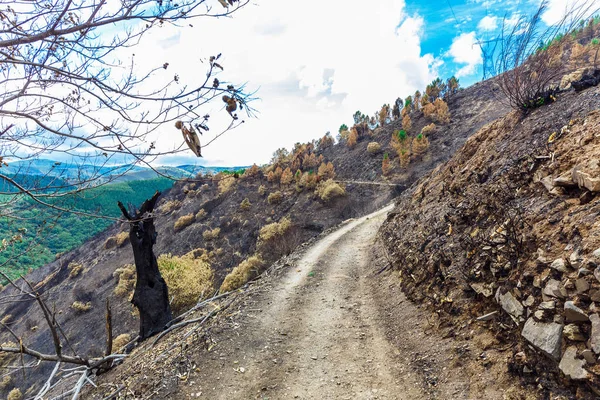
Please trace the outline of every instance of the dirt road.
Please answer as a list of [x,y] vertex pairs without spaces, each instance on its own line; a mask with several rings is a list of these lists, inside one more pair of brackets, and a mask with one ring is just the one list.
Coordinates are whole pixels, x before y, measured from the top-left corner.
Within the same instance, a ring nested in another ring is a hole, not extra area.
[[[468,378],[459,366],[453,371],[446,367],[456,355],[456,342],[425,334],[427,314],[398,294],[392,299],[400,325],[391,329],[385,324],[382,308],[373,294],[377,289],[370,257],[377,230],[384,219],[388,208],[348,224],[313,245],[299,261],[280,278],[248,299],[238,323],[215,337],[215,347],[203,355],[195,379],[182,389],[187,398],[222,399],[447,399],[479,398],[471,390]],[[485,398],[503,398],[488,387]],[[401,345],[389,340],[390,332],[401,339]]]

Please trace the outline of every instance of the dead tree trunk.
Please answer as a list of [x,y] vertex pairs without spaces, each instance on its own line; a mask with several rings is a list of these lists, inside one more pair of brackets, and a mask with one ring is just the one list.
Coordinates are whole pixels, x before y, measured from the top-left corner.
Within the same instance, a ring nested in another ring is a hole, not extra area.
[[156,257],[152,249],[157,237],[152,212],[161,193],[157,191],[152,198],[145,201],[135,215],[132,217],[120,201],[118,205],[125,217],[129,220],[130,226],[129,238],[133,249],[137,278],[132,303],[139,310],[140,318],[140,340],[143,340],[155,334],[164,330],[168,322],[172,321],[172,313],[170,307],[167,286],[159,271]]

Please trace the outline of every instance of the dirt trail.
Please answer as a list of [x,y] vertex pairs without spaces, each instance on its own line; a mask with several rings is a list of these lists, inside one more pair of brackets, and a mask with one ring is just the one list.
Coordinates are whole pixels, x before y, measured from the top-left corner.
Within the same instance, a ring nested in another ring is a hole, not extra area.
[[[451,371],[444,366],[457,346],[451,341],[429,336],[424,333],[425,313],[409,302],[397,297],[390,299],[399,304],[397,311],[402,325],[391,330],[386,325],[381,306],[372,292],[377,289],[370,257],[377,230],[387,214],[389,208],[351,222],[321,240],[309,249],[297,264],[287,270],[281,278],[248,300],[237,326],[229,327],[214,338],[216,346],[202,356],[197,376],[182,389],[188,397],[212,399],[391,399],[470,398],[468,380],[461,371]],[[394,346],[388,339],[390,333],[403,336],[402,345]],[[498,398],[488,391],[488,398]]]

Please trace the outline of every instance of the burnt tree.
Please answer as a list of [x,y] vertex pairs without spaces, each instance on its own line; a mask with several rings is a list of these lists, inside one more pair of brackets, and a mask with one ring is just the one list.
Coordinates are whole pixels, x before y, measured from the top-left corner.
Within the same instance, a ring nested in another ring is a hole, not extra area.
[[118,201],[118,206],[130,224],[129,238],[133,249],[137,278],[132,303],[139,310],[140,318],[140,340],[143,340],[155,334],[164,330],[166,326],[172,319],[167,286],[159,271],[157,260],[153,250],[157,235],[154,224],[153,210],[161,193],[157,191],[152,198],[145,201],[135,215],[131,216],[122,203]]

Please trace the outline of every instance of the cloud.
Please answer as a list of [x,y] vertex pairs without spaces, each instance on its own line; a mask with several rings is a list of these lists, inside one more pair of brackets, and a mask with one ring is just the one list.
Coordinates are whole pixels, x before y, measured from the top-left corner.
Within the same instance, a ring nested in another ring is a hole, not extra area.
[[447,54],[452,57],[454,62],[458,64],[466,64],[459,69],[456,73],[457,78],[470,75],[475,72],[477,67],[483,63],[481,48],[476,43],[475,32],[463,33],[454,38],[451,46]]
[[565,16],[567,14],[573,11],[577,15],[577,19],[585,19],[591,17],[600,7],[600,0],[548,0],[548,6],[546,11],[542,15],[542,21],[548,25],[553,25],[559,23]]
[[498,17],[494,16],[484,16],[486,17],[482,18],[478,24],[478,29],[484,31],[493,31],[497,29],[498,27]]

